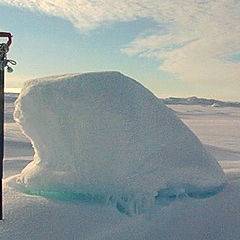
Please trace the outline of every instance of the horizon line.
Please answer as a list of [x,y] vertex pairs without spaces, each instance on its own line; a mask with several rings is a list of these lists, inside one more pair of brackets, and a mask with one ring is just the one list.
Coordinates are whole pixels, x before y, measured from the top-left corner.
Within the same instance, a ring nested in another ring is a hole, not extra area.
[[[174,98],[179,98],[184,99],[188,98],[195,97],[199,99],[215,100],[219,101],[228,102],[240,102],[238,101],[217,99],[215,98],[202,97],[194,96],[182,97],[178,96],[174,96],[168,95],[170,96],[155,96],[159,98],[159,99]],[[7,93],[20,93],[22,89],[23,88],[12,88],[6,87],[8,88],[4,88],[4,92]]]
[[6,87],[8,88],[4,88],[4,92],[7,93],[20,93],[22,89],[23,88],[10,88]]

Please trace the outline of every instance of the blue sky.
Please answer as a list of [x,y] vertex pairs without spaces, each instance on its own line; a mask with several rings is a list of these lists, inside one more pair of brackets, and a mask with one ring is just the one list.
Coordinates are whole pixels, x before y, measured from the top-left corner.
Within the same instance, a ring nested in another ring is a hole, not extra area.
[[38,0],[0,0],[0,30],[13,32],[14,38],[14,43],[8,56],[18,62],[14,73],[7,75],[7,88],[21,87],[26,80],[50,75],[81,72],[111,70],[117,70],[136,79],[160,97],[173,96],[188,96],[211,97],[228,100],[240,100],[239,94],[240,88],[240,52],[239,44],[240,34],[239,23],[240,4],[234,0],[221,0],[217,2],[213,0],[175,0],[167,0],[160,2],[156,0],[144,0],[140,1],[128,0],[122,0],[117,3],[112,0],[95,1],[91,0]]

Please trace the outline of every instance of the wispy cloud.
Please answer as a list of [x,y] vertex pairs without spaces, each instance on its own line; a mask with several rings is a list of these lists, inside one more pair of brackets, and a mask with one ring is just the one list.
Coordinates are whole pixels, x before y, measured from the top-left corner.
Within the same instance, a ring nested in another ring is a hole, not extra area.
[[92,29],[97,27],[101,25],[117,21],[130,21],[135,19],[139,17],[149,17],[151,10],[155,8],[149,4],[157,5],[157,1],[153,2],[146,0],[141,1],[133,0],[128,1],[126,0],[121,1],[107,0],[0,0],[0,3],[9,4],[17,7],[44,12],[44,13],[60,17],[67,19],[73,23],[73,25],[83,31]]
[[[161,60],[160,69],[173,73],[183,80],[199,82],[207,82],[215,86],[224,83],[240,89],[239,79],[240,73],[240,61],[228,61],[232,56],[240,53],[239,39],[240,39],[240,0],[128,0],[121,0],[117,1],[113,0],[0,0],[0,3],[13,5],[17,7],[44,12],[44,13],[61,17],[67,19],[72,22],[74,26],[78,28],[82,31],[88,31],[106,24],[121,21],[130,21],[141,18],[153,19],[159,25],[159,29],[156,29],[150,33],[140,36],[121,50],[124,54],[155,58]],[[162,32],[162,26],[166,28]]]
[[128,55],[136,55],[146,57],[152,57],[164,60],[159,69],[174,73],[178,77],[184,80],[191,81],[202,84],[207,84],[218,87],[222,86],[236,88],[240,89],[240,61],[230,61],[232,55],[236,56],[240,51],[239,38],[240,40],[240,2],[232,0],[220,0],[216,1],[188,1],[188,9],[181,7],[175,11],[169,26],[169,32],[166,34],[157,34],[140,37],[136,39],[121,50]]

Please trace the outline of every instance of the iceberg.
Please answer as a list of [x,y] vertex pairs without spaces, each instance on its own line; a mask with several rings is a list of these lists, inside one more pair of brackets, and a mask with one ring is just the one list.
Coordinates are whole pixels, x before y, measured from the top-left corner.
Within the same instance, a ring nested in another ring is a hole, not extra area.
[[212,196],[221,190],[226,182],[225,175],[217,162],[204,148],[200,141],[188,127],[160,100],[151,92],[135,80],[118,72],[98,72],[90,73],[64,75],[32,80],[26,83],[16,102],[14,117],[19,124],[24,134],[30,139],[35,153],[33,161],[24,168],[17,178],[17,186],[27,193],[36,194],[59,199],[78,200],[108,203],[115,205],[119,211],[129,214],[143,212],[155,203],[166,204],[179,197],[185,196],[198,198]]

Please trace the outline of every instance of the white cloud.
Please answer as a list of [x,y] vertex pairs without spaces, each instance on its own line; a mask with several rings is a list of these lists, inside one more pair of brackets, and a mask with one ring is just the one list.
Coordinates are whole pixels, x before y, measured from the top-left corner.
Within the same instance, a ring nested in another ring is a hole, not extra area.
[[184,8],[179,9],[174,16],[172,20],[172,27],[168,34],[162,35],[163,34],[140,37],[136,39],[121,51],[130,55],[137,55],[145,57],[152,57],[165,60],[160,69],[176,74],[181,79],[194,82],[200,84],[207,84],[211,87],[226,88],[229,92],[231,87],[240,90],[240,62],[227,62],[223,57],[240,53],[240,47],[239,43],[240,35],[240,1],[228,0],[219,0],[217,1],[204,1],[204,4],[199,1],[186,1],[189,3],[194,3],[190,9],[183,11]]
[[104,24],[108,24],[119,21],[131,21],[140,18],[147,18],[152,19],[160,26],[167,26],[167,33],[156,33],[156,28],[154,33],[139,37],[122,49],[123,52],[129,55],[136,55],[146,57],[152,57],[165,60],[160,69],[174,73],[183,80],[209,83],[216,86],[223,83],[228,83],[232,86],[240,89],[239,79],[240,73],[240,63],[228,62],[224,61],[224,56],[228,56],[232,54],[240,53],[239,39],[240,39],[240,0],[117,0],[13,0],[0,0],[0,3],[9,4],[19,7],[39,11],[67,19],[82,31],[88,31]]
[[[153,6],[150,9],[148,6],[151,1],[147,0],[140,1],[134,0],[127,1],[101,0],[0,0],[0,3],[9,4],[18,7],[23,8],[27,8],[31,10],[35,10],[43,12],[47,14],[58,16],[69,20],[78,28],[83,31],[95,28],[102,24],[110,23],[116,21],[128,21],[136,19],[138,17],[148,17]],[[156,5],[156,1],[154,4]]]

